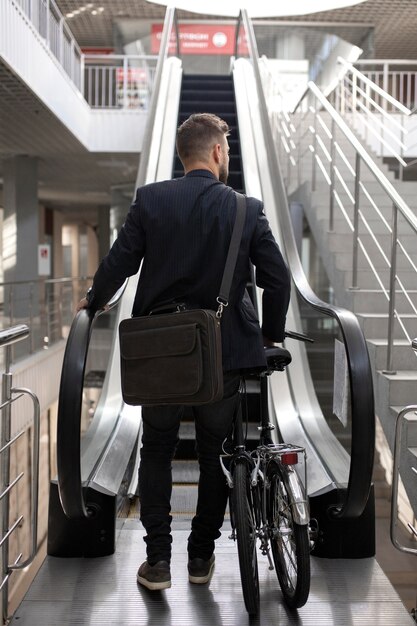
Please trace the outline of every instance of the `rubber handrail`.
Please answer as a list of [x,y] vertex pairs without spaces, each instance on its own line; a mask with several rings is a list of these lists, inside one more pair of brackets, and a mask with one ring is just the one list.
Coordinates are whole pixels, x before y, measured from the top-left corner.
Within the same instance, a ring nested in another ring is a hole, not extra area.
[[[71,519],[80,519],[90,516],[84,498],[81,471],[81,447],[80,449],[82,399],[85,370],[91,334],[95,319],[101,314],[114,307],[120,301],[127,284],[127,280],[108,304],[106,309],[97,312],[84,309],[77,313],[72,323],[66,346],[62,368],[58,407],[57,448],[58,490],[62,508],[66,516]],[[175,28],[175,8],[168,8],[166,12],[159,56],[147,123],[147,130],[141,155],[138,179],[138,184],[143,184],[146,174],[144,166],[147,162],[152,138],[152,131],[164,61],[168,54],[170,34],[173,24]]]
[[375,438],[375,417],[372,372],[365,339],[356,316],[350,311],[327,303],[320,299],[311,288],[305,275],[298,252],[292,227],[287,197],[279,165],[269,121],[269,117],[259,69],[259,57],[253,27],[246,10],[242,10],[242,18],[246,29],[249,49],[255,75],[263,130],[269,165],[274,175],[273,193],[276,207],[280,207],[279,218],[287,259],[292,275],[293,280],[300,295],[311,307],[336,320],[341,332],[346,351],[350,384],[352,427],[351,459],[348,484],[344,501],[331,507],[329,513],[337,518],[352,519],[359,517],[363,513],[369,497],[372,479]]
[[81,419],[84,378],[89,346],[93,325],[98,316],[114,308],[119,303],[126,286],[126,282],[110,301],[105,309],[95,312],[88,309],[83,309],[78,312],[72,323],[66,345],[61,374],[58,405],[57,428],[57,468],[59,496],[63,510],[68,518],[73,519],[88,517],[88,511],[84,500],[81,476],[81,450],[80,446],[81,428]]

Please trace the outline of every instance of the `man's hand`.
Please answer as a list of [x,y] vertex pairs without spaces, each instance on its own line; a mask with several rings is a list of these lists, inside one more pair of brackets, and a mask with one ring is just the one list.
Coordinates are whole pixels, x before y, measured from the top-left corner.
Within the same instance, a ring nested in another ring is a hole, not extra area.
[[264,336],[263,337],[263,343],[264,347],[269,348],[275,347],[275,342]]
[[76,310],[77,314],[80,310],[88,308],[88,303],[89,305],[87,298],[83,298],[78,304],[76,308]]

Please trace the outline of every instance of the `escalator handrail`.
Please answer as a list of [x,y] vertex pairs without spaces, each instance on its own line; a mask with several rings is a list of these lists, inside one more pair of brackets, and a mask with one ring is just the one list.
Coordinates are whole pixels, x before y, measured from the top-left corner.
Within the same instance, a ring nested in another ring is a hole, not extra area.
[[126,281],[109,302],[106,308],[95,312],[89,309],[83,309],[78,312],[72,323],[65,350],[62,368],[58,404],[57,431],[57,476],[59,495],[63,510],[68,518],[73,519],[88,517],[88,511],[84,500],[81,475],[81,452],[80,443],[84,377],[92,328],[97,317],[117,306],[125,290]]
[[[88,507],[86,506],[81,475],[81,450],[80,446],[81,430],[81,417],[84,377],[92,328],[97,317],[119,303],[127,284],[126,280],[125,283],[107,305],[106,309],[97,312],[85,309],[78,312],[72,323],[65,350],[60,383],[57,424],[57,478],[59,495],[62,508],[68,519],[80,519],[89,517]],[[155,117],[164,63],[168,55],[172,27],[176,28],[176,8],[167,8],[164,24],[159,55],[143,144],[137,181],[137,187],[145,183]],[[179,42],[177,33],[177,52]]]
[[295,285],[301,297],[311,306],[322,313],[335,319],[339,326],[345,347],[349,374],[351,403],[352,429],[351,459],[347,489],[344,501],[336,504],[331,509],[330,514],[340,519],[353,519],[359,517],[363,512],[367,503],[371,487],[375,439],[375,418],[372,371],[365,339],[356,316],[350,311],[324,302],[312,290],[305,275],[297,248],[291,222],[287,198],[270,126],[266,102],[258,63],[259,57],[253,27],[246,10],[242,10],[242,18],[247,34],[249,51],[253,65],[260,107],[261,119],[269,164],[274,176],[273,192],[276,206],[282,208],[279,214],[279,221],[282,232],[287,258]]

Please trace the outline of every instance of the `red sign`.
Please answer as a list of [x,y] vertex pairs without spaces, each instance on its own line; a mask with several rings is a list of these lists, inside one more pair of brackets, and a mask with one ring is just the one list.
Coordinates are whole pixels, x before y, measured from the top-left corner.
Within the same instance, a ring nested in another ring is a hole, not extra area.
[[[235,50],[236,27],[231,24],[222,25],[218,24],[212,25],[208,24],[179,24],[180,54],[226,55],[230,56],[234,54]],[[152,24],[151,41],[151,51],[154,55],[159,52],[161,37],[162,36],[163,24]],[[176,47],[175,32],[173,31],[171,35],[170,48],[169,53],[176,54]],[[240,53],[242,53],[241,46],[239,46]]]

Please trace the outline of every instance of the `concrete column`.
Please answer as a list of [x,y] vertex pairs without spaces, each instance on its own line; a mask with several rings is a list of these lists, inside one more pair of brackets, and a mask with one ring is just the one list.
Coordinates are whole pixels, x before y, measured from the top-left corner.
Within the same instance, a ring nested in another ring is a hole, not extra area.
[[98,210],[98,250],[99,262],[106,256],[109,250],[110,246],[110,212],[108,207],[100,207]]
[[133,198],[134,193],[133,186],[130,185],[122,188],[113,188],[111,191],[110,225],[110,232],[111,242],[113,242],[124,222]]
[[22,156],[17,156],[5,161],[4,168],[4,188],[3,192],[4,212],[3,237],[3,264],[5,281],[33,280],[38,278],[38,266],[39,220],[37,158]]

